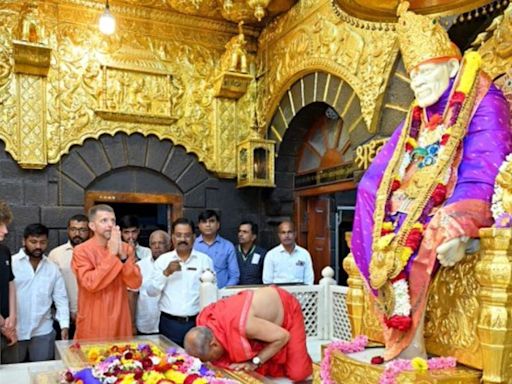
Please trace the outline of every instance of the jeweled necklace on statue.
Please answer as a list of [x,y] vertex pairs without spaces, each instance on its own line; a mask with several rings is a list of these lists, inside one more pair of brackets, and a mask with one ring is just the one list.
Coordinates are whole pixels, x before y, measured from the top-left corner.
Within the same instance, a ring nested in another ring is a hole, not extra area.
[[[410,259],[419,249],[426,223],[435,209],[443,204],[447,196],[447,185],[455,156],[464,136],[476,96],[475,84],[479,74],[481,59],[477,53],[468,53],[465,57],[458,77],[455,82],[443,115],[435,115],[422,127],[422,117],[426,115],[425,111],[414,102],[411,108],[397,145],[401,150],[396,151],[387,167],[378,190],[374,222],[372,253],[370,265],[370,286],[379,292],[378,303],[386,315],[386,322],[389,327],[406,331],[411,325],[411,308],[407,276],[405,270]],[[401,194],[401,203],[398,207],[408,214],[402,223],[394,222],[396,193]],[[406,180],[407,170],[414,165],[414,174]]]

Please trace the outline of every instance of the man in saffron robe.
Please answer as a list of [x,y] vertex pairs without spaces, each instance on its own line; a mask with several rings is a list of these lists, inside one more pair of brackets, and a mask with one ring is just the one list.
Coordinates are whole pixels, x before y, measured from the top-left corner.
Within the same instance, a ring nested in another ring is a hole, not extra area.
[[127,288],[137,289],[141,286],[142,280],[140,270],[136,264],[133,247],[122,242],[120,228],[116,226],[114,210],[108,205],[96,205],[89,210],[89,227],[95,233],[92,238],[74,248],[73,253],[72,268],[77,277],[78,289],[78,311],[76,325],[75,339],[106,339],[118,337],[132,337],[132,323],[128,300],[128,293]]
[[[429,284],[439,264],[446,267],[452,266],[464,256],[468,239],[478,237],[478,229],[492,224],[490,206],[494,183],[500,165],[512,148],[512,143],[508,105],[502,94],[479,69],[478,56],[467,57],[460,70],[458,51],[438,24],[407,11],[408,2],[399,6],[399,22],[397,28],[404,62],[411,75],[411,85],[416,97],[405,124],[401,124],[376,157],[359,184],[352,238],[352,250],[357,266],[378,301],[385,307],[385,296],[394,296],[394,302],[386,312],[380,314],[383,321],[386,346],[385,358],[424,356],[423,319]],[[428,36],[423,36],[421,31],[427,31]]]
[[205,361],[212,361],[215,365],[236,370],[255,371],[265,376],[286,377],[297,382],[308,378],[312,372],[312,362],[307,350],[303,316],[300,304],[292,295],[280,288],[273,286],[243,292],[212,304],[202,310],[197,319],[197,327],[190,330],[185,337],[185,348],[188,353]]

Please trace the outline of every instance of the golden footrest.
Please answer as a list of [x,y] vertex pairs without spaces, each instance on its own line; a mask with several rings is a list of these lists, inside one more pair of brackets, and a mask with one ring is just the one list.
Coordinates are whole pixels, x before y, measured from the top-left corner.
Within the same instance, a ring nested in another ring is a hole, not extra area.
[[[384,365],[375,365],[356,360],[344,354],[335,351],[331,356],[331,366],[330,371],[332,380],[336,383],[345,384],[378,384],[380,377],[384,370]],[[399,375],[397,379],[397,384],[412,384],[416,383],[427,384],[479,384],[481,380],[481,371],[471,369],[463,366],[459,366],[453,369],[430,371],[424,373],[410,372],[404,372]],[[314,365],[313,384],[321,384],[320,373],[320,365]]]

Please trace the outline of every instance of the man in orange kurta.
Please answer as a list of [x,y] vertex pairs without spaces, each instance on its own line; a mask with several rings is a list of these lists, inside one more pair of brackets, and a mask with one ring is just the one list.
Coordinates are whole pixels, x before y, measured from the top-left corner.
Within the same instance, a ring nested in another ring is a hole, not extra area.
[[132,247],[122,242],[120,230],[115,221],[115,215],[113,209],[107,205],[98,205],[91,208],[89,212],[89,225],[94,234],[92,238],[74,248],[72,262],[72,268],[77,277],[78,289],[78,311],[76,325],[75,339],[109,339],[117,337],[132,337],[132,321],[129,306],[127,288],[136,289],[140,287],[142,282],[141,272],[135,262],[134,251]]

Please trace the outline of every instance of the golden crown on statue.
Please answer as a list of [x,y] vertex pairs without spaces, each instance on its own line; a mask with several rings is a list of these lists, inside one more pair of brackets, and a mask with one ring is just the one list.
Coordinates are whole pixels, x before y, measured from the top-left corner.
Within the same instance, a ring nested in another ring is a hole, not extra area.
[[460,59],[460,52],[456,45],[452,43],[447,33],[440,24],[436,20],[426,16],[418,15],[413,12],[408,10],[410,2],[404,1],[399,4],[397,9],[398,23],[396,29],[397,30],[400,48],[406,70],[410,73],[415,67],[422,63],[430,60],[455,57]]

